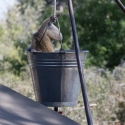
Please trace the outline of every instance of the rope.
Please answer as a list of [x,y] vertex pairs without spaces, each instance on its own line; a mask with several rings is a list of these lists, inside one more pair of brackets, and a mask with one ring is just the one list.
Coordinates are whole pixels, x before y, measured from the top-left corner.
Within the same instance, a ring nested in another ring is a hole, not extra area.
[[60,43],[61,46],[60,51],[63,51],[64,50],[62,46],[62,40],[60,35],[61,33],[60,29],[60,25],[57,17],[56,16],[56,0],[54,0],[54,13],[53,13],[55,20],[54,22],[55,24],[57,20],[59,31]]
[[55,19],[56,17],[56,0],[54,0],[54,13],[53,14]]
[[63,51],[62,42],[62,40],[60,34],[61,34],[59,20],[58,22],[58,17],[57,20],[59,31],[60,40],[60,44],[61,46],[60,51]]

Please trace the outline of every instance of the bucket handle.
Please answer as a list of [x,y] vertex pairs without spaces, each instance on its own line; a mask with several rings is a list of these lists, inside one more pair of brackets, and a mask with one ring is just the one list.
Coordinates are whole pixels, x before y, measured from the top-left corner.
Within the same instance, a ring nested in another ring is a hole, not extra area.
[[61,47],[58,54],[58,58],[61,59],[65,59],[66,58],[65,51],[62,47]]

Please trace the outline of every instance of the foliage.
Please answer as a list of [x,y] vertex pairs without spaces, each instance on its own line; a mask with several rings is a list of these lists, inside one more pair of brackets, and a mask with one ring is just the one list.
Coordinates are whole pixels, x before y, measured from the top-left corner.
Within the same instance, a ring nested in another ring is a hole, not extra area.
[[19,93],[20,93],[32,99],[35,99],[35,95],[33,89],[31,77],[29,69],[29,68],[27,65],[25,72],[21,72],[20,77],[19,76],[15,76],[12,72],[7,72],[3,74],[1,72],[0,83],[1,84],[2,84],[9,87],[10,88],[18,92]]
[[[96,67],[90,67],[86,69],[85,70],[85,77],[87,88],[88,95],[93,117],[94,125],[104,125],[102,124],[109,125],[114,125],[116,121],[117,122],[120,122],[121,125],[125,123],[125,118],[124,120],[125,112],[125,77],[122,76],[125,76],[125,66],[122,67],[117,67],[111,72],[108,70],[101,69]],[[26,72],[22,72],[20,76],[21,77],[13,76],[15,75],[8,73],[3,74],[5,75],[1,75],[0,82],[5,85],[28,97],[32,99],[35,99],[34,95],[33,86],[31,83],[31,78],[29,70],[29,67],[26,67]],[[62,111],[64,115],[82,124],[86,125],[87,123],[84,108],[82,96],[81,92],[80,94],[77,107],[71,107],[59,108],[59,111]]]
[[[104,125],[102,124],[109,125],[113,125],[117,123],[115,122],[119,122],[121,124],[119,125],[123,125],[125,124],[125,120],[124,118],[125,114],[124,110],[125,112],[125,77],[121,77],[124,76],[125,76],[125,65],[122,67],[115,67],[115,69],[111,72],[108,70],[101,69],[96,67],[90,67],[86,69],[85,70],[85,77],[87,88],[88,95],[91,108],[94,125]],[[77,107],[70,107],[62,108],[59,110],[63,111],[64,115],[65,115],[78,122],[83,125],[83,124],[86,125],[87,124],[84,107],[83,104],[82,94],[80,93],[79,99]]]
[[83,0],[85,1],[78,0],[78,6],[75,7],[75,14],[77,25],[79,40],[81,49],[86,49],[90,51],[90,55],[88,59],[89,63],[88,61],[89,64],[98,66],[103,67],[107,67],[111,68],[119,64],[120,63],[120,59],[124,59],[125,57],[124,51],[125,41],[124,35],[125,29],[125,16],[119,8],[114,1],[106,0]]
[[[56,0],[57,7],[61,5],[61,4],[65,4],[63,3],[67,1],[63,0]],[[54,1],[52,0],[46,0],[47,5],[49,5],[53,4]]]
[[[27,49],[31,42],[32,38],[32,34],[34,33],[38,26],[38,19],[39,19],[41,15],[39,11],[37,11],[40,7],[43,8],[42,2],[43,2],[44,5],[44,1],[42,1],[39,7],[34,6],[34,8],[33,9],[32,5],[29,0],[29,3],[25,4],[27,3],[16,4],[18,5],[14,7],[8,12],[6,21],[4,22],[5,23],[1,22],[0,37],[1,41],[1,45],[0,46],[4,48],[4,50],[0,50],[2,54],[3,58],[4,59],[0,62],[4,64],[3,70],[4,69],[8,69],[8,71],[13,71],[14,74],[18,75],[23,71],[25,71],[25,67],[27,64],[27,59],[25,51]],[[7,68],[6,62],[10,64],[8,66]],[[22,9],[23,7],[24,11],[22,13]]]
[[25,14],[25,10],[26,12],[29,7],[31,10],[34,10],[29,14],[35,14],[32,16],[39,14],[37,15],[41,16],[40,13],[42,13],[45,5],[45,1],[43,0],[42,1],[36,0],[27,0],[29,1],[25,0],[16,0],[19,2],[18,7],[20,7],[20,10],[19,11],[23,14],[21,15]]

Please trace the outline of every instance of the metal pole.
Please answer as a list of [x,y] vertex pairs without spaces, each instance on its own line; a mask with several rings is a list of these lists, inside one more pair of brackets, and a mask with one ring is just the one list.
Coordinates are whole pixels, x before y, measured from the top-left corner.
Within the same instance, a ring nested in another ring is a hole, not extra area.
[[115,0],[118,5],[125,14],[125,7],[120,0]]
[[74,43],[76,55],[78,67],[79,75],[81,84],[83,99],[86,113],[86,117],[87,119],[88,125],[93,125],[92,117],[89,103],[88,98],[86,87],[86,85],[83,72],[83,68],[81,62],[80,55],[80,51],[78,39],[76,27],[75,21],[73,8],[72,1],[73,0],[67,0],[68,2],[68,6],[70,18],[72,30]]

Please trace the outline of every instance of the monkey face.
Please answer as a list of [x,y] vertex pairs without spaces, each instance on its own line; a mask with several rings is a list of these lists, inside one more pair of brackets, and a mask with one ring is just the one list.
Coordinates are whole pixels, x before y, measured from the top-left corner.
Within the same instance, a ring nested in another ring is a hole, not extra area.
[[62,39],[62,34],[58,28],[53,24],[51,23],[48,27],[46,32],[48,37],[52,38],[50,39],[52,40],[61,41]]

